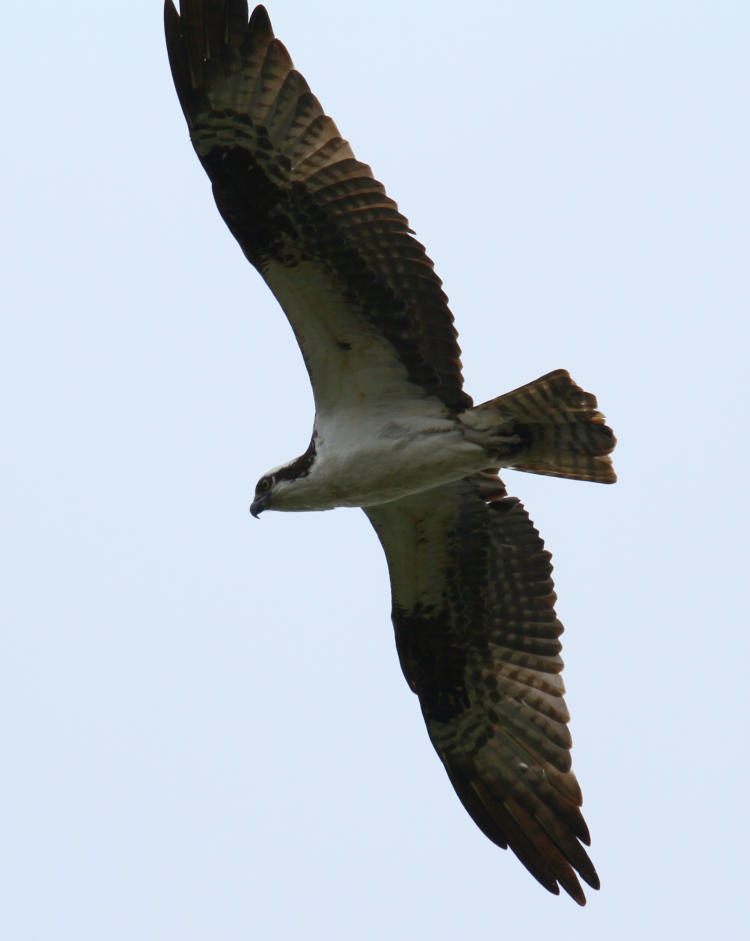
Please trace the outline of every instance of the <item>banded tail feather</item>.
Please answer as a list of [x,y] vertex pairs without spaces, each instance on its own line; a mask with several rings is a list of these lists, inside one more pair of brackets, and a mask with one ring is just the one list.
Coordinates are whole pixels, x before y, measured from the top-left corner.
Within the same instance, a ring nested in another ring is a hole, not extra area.
[[615,483],[616,477],[610,455],[616,444],[616,438],[598,410],[596,396],[579,388],[566,370],[558,369],[499,397],[477,406],[463,417],[464,423],[491,433],[487,451],[492,454],[491,438],[494,433],[507,446],[508,436],[517,436],[521,442],[517,459],[503,458],[503,465],[530,473],[603,483]]

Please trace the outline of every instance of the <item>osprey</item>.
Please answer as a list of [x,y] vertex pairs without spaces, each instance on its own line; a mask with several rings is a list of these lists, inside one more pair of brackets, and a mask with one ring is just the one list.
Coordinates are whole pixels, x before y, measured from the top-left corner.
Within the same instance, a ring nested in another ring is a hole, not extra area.
[[616,442],[593,398],[560,369],[477,407],[463,388],[457,336],[445,294],[424,249],[368,166],[358,161],[274,35],[266,10],[258,5],[249,20],[246,0],[183,0],[180,13],[166,0],[165,27],[171,70],[195,150],[210,179],[218,209],[247,257],[274,293],[295,332],[311,380],[316,408],[312,438],[305,454],[261,477],[250,509],[255,517],[267,509],[298,511],[362,506],[385,549],[392,588],[392,615],[400,663],[409,686],[418,695],[429,736],[463,805],[489,839],[514,853],[543,886],[557,894],[561,885],[580,905],[586,902],[577,874],[596,889],[600,880],[582,844],[590,844],[579,786],[572,771],[557,620],[549,554],[521,503],[507,494],[496,468],[608,483],[616,480],[609,456]]

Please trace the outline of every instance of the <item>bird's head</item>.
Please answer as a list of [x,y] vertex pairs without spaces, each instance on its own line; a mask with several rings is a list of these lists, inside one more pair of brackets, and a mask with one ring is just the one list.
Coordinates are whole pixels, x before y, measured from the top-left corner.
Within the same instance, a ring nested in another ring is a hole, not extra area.
[[255,518],[259,517],[260,513],[272,506],[272,499],[276,477],[272,472],[261,477],[256,486],[253,500],[250,507],[250,512]]
[[319,506],[315,498],[315,486],[311,488],[309,475],[315,458],[315,448],[313,442],[302,456],[287,464],[267,472],[257,483],[253,500],[250,507],[251,514],[257,518],[265,509],[286,510],[304,510],[325,509],[329,506]]
[[259,480],[256,486],[253,500],[250,506],[250,513],[257,518],[263,511],[268,509],[286,511],[305,511],[331,508],[327,505],[318,505],[315,487],[310,488],[309,483],[304,477],[289,476],[287,466],[276,471],[270,471]]

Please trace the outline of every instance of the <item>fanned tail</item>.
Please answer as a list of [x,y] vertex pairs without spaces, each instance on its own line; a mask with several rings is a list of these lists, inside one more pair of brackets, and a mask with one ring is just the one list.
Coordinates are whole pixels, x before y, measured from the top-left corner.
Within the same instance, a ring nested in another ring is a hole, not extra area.
[[[617,440],[598,409],[595,396],[582,390],[571,378],[567,371],[560,369],[476,407],[462,417],[465,425],[489,434],[484,440],[489,456],[493,456],[493,436],[498,440],[497,460],[504,466],[531,473],[612,484],[616,479],[610,456]],[[508,445],[512,440],[516,442],[509,451]]]

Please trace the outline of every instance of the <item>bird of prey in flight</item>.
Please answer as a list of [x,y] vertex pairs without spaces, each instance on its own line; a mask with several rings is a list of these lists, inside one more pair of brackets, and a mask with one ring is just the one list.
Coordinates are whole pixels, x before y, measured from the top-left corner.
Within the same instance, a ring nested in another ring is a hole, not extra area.
[[247,0],[182,0],[180,13],[166,0],[165,29],[172,75],[196,153],[210,179],[218,209],[245,254],[281,304],[299,344],[314,392],[315,416],[310,444],[301,456],[264,474],[257,485],[250,510],[313,511],[343,506],[363,508],[383,545],[389,569],[396,644],[405,679],[418,697],[431,740],[464,807],[491,841],[512,851],[540,883],[555,894],[563,887],[580,905],[586,902],[578,877],[598,889],[598,876],[582,844],[590,844],[579,785],[572,771],[559,637],[563,629],[555,614],[550,557],[520,501],[506,493],[498,468],[605,483],[616,480],[609,455],[616,443],[592,395],[583,391],[562,368],[476,407],[464,390],[454,320],[432,263],[393,200],[343,138],[272,31],[267,11],[258,5],[248,20]]

